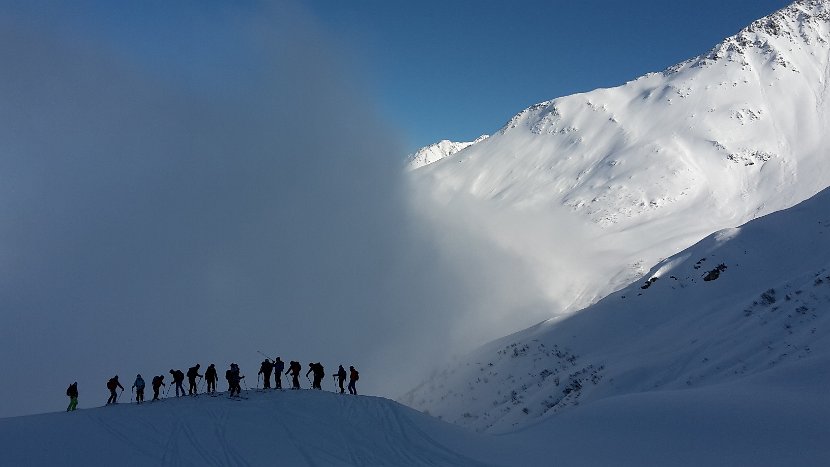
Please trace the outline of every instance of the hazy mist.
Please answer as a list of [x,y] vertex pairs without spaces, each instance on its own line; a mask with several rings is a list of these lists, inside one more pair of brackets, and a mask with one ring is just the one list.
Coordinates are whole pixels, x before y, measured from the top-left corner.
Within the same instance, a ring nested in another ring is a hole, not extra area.
[[[458,239],[459,255],[449,255],[431,240],[440,229],[424,226],[410,215],[401,149],[394,130],[381,122],[357,75],[312,21],[297,8],[254,6],[201,9],[194,5],[172,8],[152,3],[120,34],[112,33],[122,25],[92,3],[41,13],[35,8],[0,13],[0,349],[2,374],[17,382],[6,386],[0,416],[62,410],[68,401],[63,392],[72,381],[79,381],[80,408],[102,405],[108,397],[104,382],[117,373],[128,391],[137,372],[148,378],[199,363],[225,369],[230,362],[239,362],[249,387],[255,386],[261,351],[287,360],[320,361],[328,368],[324,387],[331,388],[331,375],[339,363],[361,369],[360,391],[394,397],[413,386],[437,358],[482,339],[465,328],[483,300],[499,295],[498,287],[482,294],[500,257],[485,245]],[[65,18],[79,16],[108,22],[110,29],[86,30]]]

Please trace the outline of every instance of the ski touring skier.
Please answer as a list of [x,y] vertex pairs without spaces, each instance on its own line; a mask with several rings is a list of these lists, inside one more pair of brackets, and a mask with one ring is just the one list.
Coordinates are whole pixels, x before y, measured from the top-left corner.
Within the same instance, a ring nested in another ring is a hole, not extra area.
[[325,376],[324,369],[320,362],[315,363],[309,363],[309,369],[306,374],[306,377],[308,377],[309,373],[313,373],[312,389],[321,389],[321,383],[324,376]]
[[189,383],[189,395],[198,395],[196,380],[197,377],[202,378],[202,375],[198,373],[201,364],[197,364],[193,367],[189,368],[187,375]]
[[341,394],[343,394],[345,390],[344,387],[344,383],[347,377],[347,373],[342,365],[339,365],[338,372],[332,377],[336,378],[339,388]]
[[239,398],[241,391],[240,382],[245,377],[240,375],[240,370],[238,365],[233,362],[230,366],[230,380],[229,378],[230,386],[230,397],[234,397],[234,393]]
[[263,389],[270,389],[270,380],[271,374],[274,368],[274,364],[270,360],[266,358],[261,364],[260,371],[259,369],[258,375],[261,374],[263,375]]
[[353,367],[355,366],[350,366],[350,371],[348,389],[350,394],[357,395],[356,387],[355,385],[359,377],[359,372]]
[[164,375],[154,376],[151,382],[154,395],[152,400],[159,400],[159,391],[161,386],[167,386],[163,381],[164,379]]
[[216,389],[216,383],[218,379],[218,375],[214,364],[210,364],[208,368],[205,373],[204,377],[207,383],[207,387],[206,392],[210,394],[215,393]]
[[282,389],[281,383],[283,372],[285,365],[283,361],[282,361],[280,357],[276,357],[276,359],[273,364],[274,368],[275,378],[275,389]]
[[185,394],[185,392],[182,384],[184,380],[184,373],[180,370],[174,370],[172,369],[169,371],[172,376],[175,386],[176,396],[179,397]]
[[76,410],[78,402],[78,393],[77,382],[73,382],[67,389],[66,394],[70,399],[69,405],[66,410],[67,412]]
[[288,369],[285,374],[291,374],[292,378],[292,389],[301,389],[299,379],[299,375],[301,371],[301,365],[296,361],[290,361]]
[[121,388],[122,392],[124,389],[118,380],[118,376],[116,374],[114,377],[107,381],[107,387],[110,391],[110,396],[107,401],[107,405],[113,404],[117,403],[117,397],[116,388]]
[[145,382],[139,373],[132,387],[135,391],[136,395],[136,402],[140,404],[144,401],[144,396]]

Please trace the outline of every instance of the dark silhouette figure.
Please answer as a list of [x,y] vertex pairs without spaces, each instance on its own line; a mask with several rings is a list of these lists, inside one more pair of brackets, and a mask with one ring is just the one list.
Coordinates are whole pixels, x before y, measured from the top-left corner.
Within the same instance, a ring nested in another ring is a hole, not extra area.
[[264,380],[263,387],[265,389],[270,388],[270,379],[272,371],[273,371],[274,365],[270,360],[266,359],[262,362],[258,375],[261,374],[263,375],[263,382]]
[[233,382],[232,384],[233,377],[233,373],[232,369],[228,369],[227,371],[226,369],[225,377],[227,381],[228,385],[228,392],[230,392],[233,388]]
[[347,377],[347,373],[342,365],[339,365],[339,367],[338,372],[334,375],[336,378],[338,383],[339,389],[341,394],[343,394],[345,390],[344,387],[344,383]]
[[117,375],[107,381],[107,387],[110,391],[110,396],[107,402],[107,405],[117,403],[117,397],[116,388],[121,388],[122,392],[125,389],[121,386]]
[[173,381],[175,385],[176,396],[179,397],[185,394],[185,392],[182,384],[184,380],[184,373],[180,370],[175,370],[171,369],[170,374],[172,375]]
[[306,374],[307,378],[310,372],[313,374],[312,387],[314,389],[321,389],[321,383],[324,376],[324,369],[320,362],[315,363],[309,363],[309,369]]
[[202,377],[202,375],[198,373],[200,366],[201,365],[197,364],[193,367],[189,368],[187,375],[189,383],[189,395],[197,395],[197,390],[196,377]]
[[240,397],[241,390],[240,383],[244,376],[240,376],[240,370],[238,366],[233,362],[229,371],[230,373],[230,380],[229,378],[230,386],[230,396],[233,397],[235,393],[235,395]]
[[136,403],[140,403],[144,401],[144,396],[145,382],[139,373],[134,383],[133,387],[136,393]]
[[76,410],[78,401],[78,395],[77,382],[73,382],[67,389],[66,394],[70,399],[70,402],[67,408],[67,412]]
[[159,375],[154,377],[151,382],[154,395],[152,400],[159,400],[159,390],[161,386],[167,386],[163,381],[165,376]]
[[285,374],[291,374],[292,378],[292,389],[300,389],[299,375],[301,371],[301,365],[296,361],[292,361],[289,363],[289,367]]
[[359,378],[359,374],[357,370],[352,366],[350,366],[350,371],[348,389],[350,394],[357,395],[356,387],[355,384]]
[[273,364],[274,368],[275,378],[275,388],[282,389],[281,380],[285,366],[284,362],[278,356]]
[[207,383],[207,390],[206,388],[207,393],[215,393],[216,389],[216,383],[218,379],[218,375],[214,364],[210,364],[208,368],[205,373],[204,377]]

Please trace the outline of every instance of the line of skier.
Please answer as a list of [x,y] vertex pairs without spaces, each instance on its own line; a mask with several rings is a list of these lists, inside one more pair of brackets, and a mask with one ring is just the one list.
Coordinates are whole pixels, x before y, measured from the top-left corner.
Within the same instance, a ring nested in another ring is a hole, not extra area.
[[[175,387],[176,398],[185,395],[183,384],[186,375],[189,385],[187,395],[198,395],[197,378],[202,379],[207,383],[206,394],[215,394],[218,374],[214,364],[209,365],[203,376],[199,372],[201,364],[196,364],[185,373],[180,370],[169,369],[173,381],[169,387],[164,381],[165,375],[154,376],[151,381],[153,392],[153,400],[159,400],[160,388],[163,386],[167,387],[165,394],[169,393],[171,387]],[[279,356],[274,361],[266,357],[261,364],[258,376],[262,375],[263,389],[271,389],[271,375],[274,373],[275,389],[282,389],[282,376],[292,375],[292,389],[301,389],[299,378],[302,368],[300,362],[290,361],[287,368]],[[356,383],[359,378],[359,372],[351,365],[348,374],[341,364],[336,374],[332,375],[342,395],[345,391],[343,385],[347,377],[349,378],[348,390],[350,394],[357,395]],[[239,366],[233,362],[225,373],[230,397],[240,397],[241,389],[240,384],[246,376],[240,374]],[[312,389],[322,389],[322,383],[325,373],[323,365],[318,362],[308,364],[306,376],[312,384]],[[107,389],[111,392],[106,405],[117,403],[118,394],[117,389],[124,390],[116,375],[107,382]],[[135,393],[136,403],[144,403],[145,381],[139,373],[131,389]],[[74,382],[68,387],[66,394],[71,399],[67,411],[76,410],[78,401],[78,383]],[[314,379],[309,378],[310,373]]]

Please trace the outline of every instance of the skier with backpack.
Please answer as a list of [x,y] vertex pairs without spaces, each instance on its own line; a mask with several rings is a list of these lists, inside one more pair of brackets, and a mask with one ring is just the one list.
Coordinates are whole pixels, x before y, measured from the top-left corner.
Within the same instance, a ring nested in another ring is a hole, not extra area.
[[292,378],[292,389],[301,389],[299,379],[299,375],[301,371],[301,365],[296,361],[290,361],[288,369],[285,374],[291,374]]
[[114,377],[107,381],[107,387],[110,391],[110,396],[107,401],[107,405],[113,404],[117,403],[117,397],[116,388],[121,388],[122,392],[125,389],[121,385],[116,374]]
[[323,366],[318,362],[316,363],[309,363],[309,369],[306,375],[308,377],[309,373],[313,373],[312,389],[321,389],[321,383],[324,376],[325,375]]
[[281,380],[282,375],[285,368],[284,362],[282,361],[280,357],[277,357],[273,364],[275,376],[275,389],[282,389]]
[[356,387],[355,384],[359,378],[359,374],[357,370],[352,366],[350,366],[350,371],[348,389],[350,394],[357,395]]
[[271,374],[274,368],[274,364],[266,358],[262,363],[260,369],[258,373],[263,375],[263,389],[267,389],[270,388],[270,380]]
[[151,383],[153,389],[154,395],[152,400],[159,400],[159,391],[161,386],[165,386],[167,385],[163,382],[164,378],[164,375],[154,376]]
[[66,394],[70,399],[70,402],[67,408],[67,412],[76,410],[78,401],[78,395],[77,382],[73,382],[67,389]]
[[136,402],[140,404],[140,403],[144,401],[144,394],[145,382],[139,373],[135,381],[133,386],[131,387],[135,389],[136,397]]
[[200,364],[197,364],[193,367],[189,368],[187,375],[189,382],[189,395],[198,395],[197,388],[196,379],[197,377],[201,378],[203,376],[197,372],[200,368]]
[[205,373],[204,377],[207,382],[207,388],[206,392],[210,394],[215,393],[216,389],[216,383],[218,379],[218,375],[214,364],[210,364],[208,368]]
[[346,379],[347,374],[343,366],[339,365],[338,372],[334,376],[337,380],[341,395],[345,391],[344,387],[344,383]]
[[185,394],[185,392],[182,384],[184,380],[184,373],[180,370],[174,370],[172,369],[169,371],[172,376],[175,387],[176,396],[178,397]]

